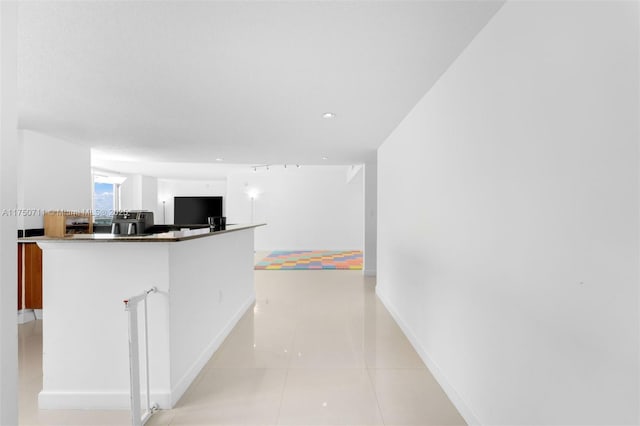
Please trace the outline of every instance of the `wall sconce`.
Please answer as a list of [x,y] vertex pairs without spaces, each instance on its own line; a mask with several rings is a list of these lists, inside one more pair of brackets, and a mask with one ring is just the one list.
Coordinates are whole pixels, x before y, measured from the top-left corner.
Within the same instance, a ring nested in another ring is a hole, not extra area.
[[247,196],[252,200],[258,198],[261,192],[256,188],[248,188],[246,191]]
[[246,187],[245,192],[250,200],[251,200],[251,223],[255,222],[254,221],[255,211],[255,201],[262,192],[262,191],[257,188],[253,187]]

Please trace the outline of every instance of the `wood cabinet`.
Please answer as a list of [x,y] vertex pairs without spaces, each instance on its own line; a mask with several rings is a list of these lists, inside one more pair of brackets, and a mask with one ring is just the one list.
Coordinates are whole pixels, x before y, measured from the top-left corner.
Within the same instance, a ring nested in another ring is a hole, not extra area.
[[93,216],[89,213],[81,213],[65,211],[51,211],[44,214],[44,224],[45,236],[54,237],[64,237],[68,235],[79,233],[93,233]]
[[42,251],[36,243],[18,243],[18,309],[42,309]]
[[[42,309],[43,304],[42,289],[42,249],[34,242],[19,242],[18,247],[18,298],[17,302],[18,310],[27,309]],[[63,237],[78,233],[93,233],[93,218],[91,214],[63,211],[49,211],[44,214],[44,224],[45,236],[54,237]]]
[[22,297],[23,289],[23,244],[18,243],[17,248],[17,257],[18,261],[17,270],[18,283],[17,302],[17,309],[19,310],[23,309]]

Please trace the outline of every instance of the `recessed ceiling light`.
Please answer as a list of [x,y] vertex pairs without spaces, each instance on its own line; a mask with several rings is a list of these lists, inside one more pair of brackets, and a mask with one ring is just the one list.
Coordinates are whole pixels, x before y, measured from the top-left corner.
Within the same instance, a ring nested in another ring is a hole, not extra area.
[[324,156],[323,155],[322,160],[328,160],[328,157]]
[[325,112],[322,116],[322,118],[327,119],[332,119],[336,117],[336,114],[331,112]]
[[217,158],[214,160],[220,162],[223,161],[225,160],[222,158]]

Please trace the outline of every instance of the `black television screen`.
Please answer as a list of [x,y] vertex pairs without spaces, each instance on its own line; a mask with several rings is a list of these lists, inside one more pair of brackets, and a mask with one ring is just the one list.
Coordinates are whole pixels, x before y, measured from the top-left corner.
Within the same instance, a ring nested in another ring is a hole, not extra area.
[[208,224],[207,218],[211,216],[223,216],[223,196],[176,196],[174,199],[174,224],[184,225],[191,224]]

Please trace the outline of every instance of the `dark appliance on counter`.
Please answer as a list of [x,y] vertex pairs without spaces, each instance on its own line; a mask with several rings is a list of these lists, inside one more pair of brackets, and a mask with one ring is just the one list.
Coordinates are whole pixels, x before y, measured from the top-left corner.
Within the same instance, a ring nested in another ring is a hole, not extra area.
[[123,211],[117,213],[113,216],[111,228],[111,233],[117,235],[141,235],[148,234],[153,226],[154,225],[153,212],[149,211]]

